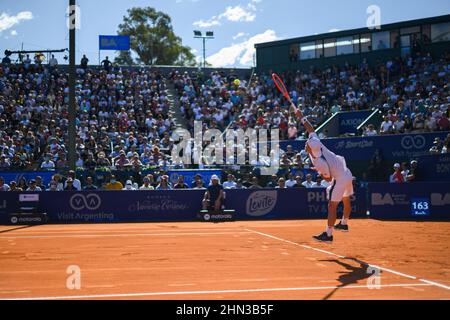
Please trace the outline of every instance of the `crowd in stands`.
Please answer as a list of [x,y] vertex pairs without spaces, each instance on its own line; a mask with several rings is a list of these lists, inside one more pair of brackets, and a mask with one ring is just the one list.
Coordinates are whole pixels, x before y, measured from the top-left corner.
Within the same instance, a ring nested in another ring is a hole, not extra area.
[[[88,67],[88,59],[84,56],[77,70],[76,91],[77,116],[76,163],[77,168],[88,171],[92,179],[83,178],[83,186],[73,177],[56,174],[51,185],[43,186],[36,181],[36,188],[62,190],[69,188],[81,189],[86,186],[99,188],[138,189],[142,186],[157,188],[175,188],[165,174],[168,168],[179,164],[172,163],[170,155],[174,142],[170,137],[176,126],[170,112],[166,86],[171,82],[177,91],[181,110],[191,131],[195,120],[203,121],[203,129],[216,128],[221,129],[280,128],[281,139],[296,139],[304,134],[304,127],[293,118],[286,100],[275,86],[269,74],[256,74],[247,79],[215,70],[208,75],[197,71],[184,72],[174,71],[166,77],[156,69],[127,69],[114,66],[107,58],[102,63],[101,69]],[[371,66],[365,62],[358,66],[329,67],[322,71],[313,69],[309,72],[289,71],[281,74],[295,104],[300,106],[313,125],[318,125],[338,111],[365,110],[380,106],[384,114],[384,120],[379,129],[369,124],[363,135],[449,130],[450,94],[448,86],[450,55],[434,60],[428,55],[419,55],[414,58],[398,59]],[[33,63],[28,55],[19,65],[4,59],[0,67],[0,171],[47,170],[58,172],[68,169],[68,75],[53,57],[46,66],[37,58]],[[289,175],[293,169],[309,169],[305,151],[294,151],[289,147],[281,156],[281,167],[286,170],[276,178],[276,186],[292,187],[293,181],[307,187],[313,184],[322,185],[323,181],[314,181],[300,175],[301,183]],[[100,182],[94,175],[95,170],[104,169],[120,173],[116,182],[110,174]],[[430,153],[447,152],[449,137],[444,141],[437,140]],[[25,190],[32,188],[33,182],[10,182],[10,189],[18,188]],[[251,178],[235,183],[244,187],[252,187],[260,184]],[[159,168],[154,174],[142,173],[145,168]],[[369,167],[377,168],[377,160],[373,159]]]

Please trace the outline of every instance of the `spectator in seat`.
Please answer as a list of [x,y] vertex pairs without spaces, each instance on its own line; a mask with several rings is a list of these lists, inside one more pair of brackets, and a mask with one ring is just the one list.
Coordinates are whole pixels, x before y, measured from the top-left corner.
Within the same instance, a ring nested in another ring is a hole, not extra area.
[[68,178],[66,181],[66,187],[63,189],[66,191],[78,191],[78,190],[74,185],[74,180],[72,178]]
[[[72,179],[73,185],[74,186],[76,190],[81,191],[82,189],[81,185],[81,181],[80,180],[76,178],[76,173],[74,172],[76,171],[70,170],[68,174],[68,178]],[[65,186],[66,188],[67,186],[67,180]]]
[[312,180],[312,176],[311,174],[307,174],[306,177],[306,181],[305,181],[301,184],[306,188],[313,188],[314,186],[314,182]]
[[243,184],[243,183],[242,179],[238,179],[236,183],[236,189],[247,189]]
[[394,166],[394,172],[391,176],[390,174],[389,181],[391,183],[401,183],[405,182],[404,179],[404,177],[401,172],[401,166],[399,163],[395,163]]
[[271,181],[268,182],[266,186],[266,188],[275,188],[279,185],[279,181],[277,175],[275,175],[275,174],[271,176]]
[[154,188],[151,184],[150,178],[147,176],[143,178],[143,185],[138,189],[141,190],[154,190]]
[[227,182],[226,180],[223,184],[224,189],[235,189],[236,187],[236,182],[234,180],[234,176],[232,174],[228,174],[227,177]]
[[10,191],[10,186],[6,184],[5,185],[4,177],[0,176],[0,191]]
[[380,128],[380,133],[383,134],[388,134],[392,133],[393,129],[393,125],[392,121],[387,117],[389,116],[384,116],[384,121],[381,123]]
[[[24,191],[22,189],[18,187],[16,181],[12,180],[14,181],[11,181],[9,185],[10,187],[10,191],[20,192]],[[1,186],[0,189],[1,191]]]
[[429,151],[431,155],[432,154],[440,154],[442,153],[443,143],[439,137],[436,137],[433,143],[433,147],[431,147]]
[[206,192],[205,193],[202,205],[204,210],[213,210],[217,211],[221,209],[224,198],[224,189],[222,185],[221,186],[220,181],[217,175],[213,175],[211,178],[211,183],[208,187]]
[[133,184],[131,180],[127,180],[124,188],[122,189],[124,190],[129,191],[133,191],[136,189],[133,186]]
[[116,176],[115,175],[111,175],[110,181],[106,184],[105,189],[108,190],[122,190],[123,188],[123,184],[119,181],[116,180]]
[[36,192],[40,192],[43,190],[38,187],[37,188],[36,182],[33,178],[32,180],[30,180],[28,189],[26,191]]
[[189,187],[184,181],[184,176],[179,175],[178,180],[176,184],[174,185],[174,189],[189,189]]
[[282,176],[278,181],[278,185],[274,188],[279,189],[284,189],[288,188],[286,186],[286,182],[284,178]]
[[168,180],[169,180],[167,175],[163,175],[160,180],[160,182],[158,186],[157,185],[156,190],[170,190],[172,189],[170,185]]
[[286,182],[286,186],[287,188],[291,188],[294,187],[297,183],[296,179],[295,178],[293,173],[289,173],[288,178],[288,180]]
[[86,178],[86,184],[83,188],[83,190],[97,190],[97,186],[95,186],[93,182],[93,178],[89,176],[89,177]]
[[418,182],[422,181],[422,174],[420,168],[418,167],[418,163],[416,160],[412,160],[414,161],[411,161],[410,166],[411,166],[409,175],[407,177],[407,181],[410,182]]
[[253,177],[252,178],[252,185],[248,188],[251,189],[259,189],[263,188],[259,185],[259,179],[255,176]]

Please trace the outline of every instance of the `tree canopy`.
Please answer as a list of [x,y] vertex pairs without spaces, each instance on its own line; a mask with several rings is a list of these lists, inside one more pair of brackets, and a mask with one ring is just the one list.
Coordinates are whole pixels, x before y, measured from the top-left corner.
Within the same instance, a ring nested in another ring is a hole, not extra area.
[[119,55],[115,60],[116,63],[129,65],[133,64],[158,65],[169,65],[192,66],[196,65],[195,57],[189,46],[183,46],[181,38],[175,35],[171,22],[170,16],[163,12],[157,11],[151,7],[139,8],[141,7],[135,7],[128,10],[126,16],[124,16],[123,21],[118,27],[118,35],[130,35],[130,41],[131,49],[137,56],[136,60],[133,59],[130,51],[120,51]]

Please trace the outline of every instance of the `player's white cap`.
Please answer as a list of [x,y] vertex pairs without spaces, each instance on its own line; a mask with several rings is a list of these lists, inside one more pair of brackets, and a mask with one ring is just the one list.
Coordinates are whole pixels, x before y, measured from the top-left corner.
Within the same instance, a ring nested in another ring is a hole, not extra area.
[[394,168],[400,168],[401,167],[399,163],[395,163],[394,166]]

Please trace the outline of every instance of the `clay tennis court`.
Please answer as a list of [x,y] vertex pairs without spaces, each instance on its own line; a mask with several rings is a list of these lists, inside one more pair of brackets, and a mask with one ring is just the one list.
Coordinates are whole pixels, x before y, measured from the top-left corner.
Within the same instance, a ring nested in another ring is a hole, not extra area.
[[[434,222],[387,222],[371,220],[352,220],[350,233],[335,233],[335,243],[330,245],[313,242],[310,237],[324,228],[323,221],[236,222],[218,224],[196,223],[177,223],[73,225],[48,225],[29,227],[0,226],[0,299],[25,298],[42,299],[305,299],[450,299],[450,223]],[[67,289],[67,268],[72,265],[79,266],[81,273],[81,290]],[[368,264],[382,269],[378,283],[367,272]],[[367,280],[378,288],[369,289]]]

